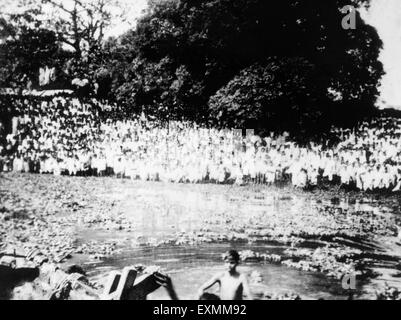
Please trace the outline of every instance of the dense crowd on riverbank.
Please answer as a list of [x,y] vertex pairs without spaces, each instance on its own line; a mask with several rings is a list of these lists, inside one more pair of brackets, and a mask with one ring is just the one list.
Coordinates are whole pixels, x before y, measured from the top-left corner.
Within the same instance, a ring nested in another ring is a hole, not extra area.
[[83,104],[79,99],[56,97],[50,100],[26,99],[13,106],[16,115],[13,119],[11,132],[2,136],[0,170],[7,171],[45,173],[57,175],[115,175],[121,178],[189,183],[209,182],[242,184],[246,183],[273,184],[280,181],[289,181],[296,187],[315,186],[324,181],[336,183],[359,190],[386,190],[399,191],[401,184],[401,119],[383,118],[361,123],[357,129],[332,129],[332,133],[340,137],[340,142],[329,148],[313,142],[304,147],[290,140],[286,134],[278,135],[273,134],[264,138],[251,134],[243,136],[241,130],[223,130],[199,127],[194,123],[171,121],[168,125],[149,120],[144,116],[123,120],[111,119],[103,116],[109,107],[94,100]]

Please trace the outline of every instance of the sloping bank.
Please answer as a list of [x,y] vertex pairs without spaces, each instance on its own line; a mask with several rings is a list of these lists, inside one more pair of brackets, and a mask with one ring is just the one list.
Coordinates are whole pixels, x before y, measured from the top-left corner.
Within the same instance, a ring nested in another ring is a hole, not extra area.
[[[244,251],[241,256],[244,261],[254,260],[282,264],[289,267],[307,271],[319,272],[340,279],[347,274],[354,274],[359,279],[383,279],[382,269],[391,270],[388,280],[395,279],[399,264],[400,253],[397,245],[399,201],[395,198],[368,196],[360,193],[341,195],[342,200],[333,198],[330,192],[315,194],[292,190],[259,188],[232,188],[225,186],[206,186],[168,185],[126,181],[110,178],[80,178],[28,175],[5,175],[1,177],[0,240],[2,245],[20,248],[27,252],[38,250],[51,264],[58,265],[78,255],[85,259],[103,259],[125,248],[124,238],[129,238],[131,246],[139,245],[156,246],[167,245],[171,247],[187,245],[195,247],[201,243],[239,243],[276,244],[285,248],[279,253]],[[159,204],[165,193],[183,195],[182,199],[173,200],[188,203],[188,191],[198,196],[199,210],[189,207],[180,207],[186,219],[193,216],[198,219],[193,228],[185,232],[171,232],[158,239],[145,238],[141,241],[143,227],[137,223],[152,212],[158,217],[158,221],[164,222],[165,210],[175,210],[174,203]],[[77,227],[89,229],[125,235],[119,242],[111,237],[97,241],[77,242],[79,234]],[[306,207],[294,197],[313,197],[313,206]],[[129,210],[135,213],[122,212],[120,204],[128,201],[134,201]],[[251,207],[253,202],[261,202],[261,206]],[[221,197],[223,202],[215,202],[215,197]]]

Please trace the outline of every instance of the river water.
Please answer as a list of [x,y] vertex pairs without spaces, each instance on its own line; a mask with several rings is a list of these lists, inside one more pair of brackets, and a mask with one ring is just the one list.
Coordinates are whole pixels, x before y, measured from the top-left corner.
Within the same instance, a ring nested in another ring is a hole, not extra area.
[[[281,216],[288,221],[283,225],[277,225],[277,229],[296,224],[310,228],[311,224],[319,230],[320,225],[332,223],[326,217],[318,218],[318,206],[334,206],[351,211],[367,210],[379,215],[391,215],[393,209],[388,206],[369,200],[358,199],[354,201],[344,198],[335,201],[309,194],[297,194],[287,189],[270,190],[263,188],[244,188],[228,186],[204,185],[191,186],[156,183],[143,184],[129,181],[124,183],[124,188],[118,193],[105,191],[100,197],[114,197],[119,213],[129,218],[136,227],[134,232],[114,231],[94,231],[90,229],[77,229],[78,241],[82,243],[89,241],[117,240],[122,251],[100,261],[83,261],[92,279],[102,279],[110,270],[120,270],[126,266],[141,264],[161,266],[171,277],[180,299],[191,299],[195,298],[197,288],[212,276],[223,269],[221,254],[230,249],[247,250],[263,253],[276,254],[281,253],[288,247],[261,240],[260,234],[249,232],[255,220],[260,228],[261,221],[271,228],[271,220]],[[257,261],[241,263],[238,271],[248,273],[254,295],[260,298],[263,292],[278,294],[295,293],[306,299],[347,299],[348,293],[342,289],[340,280],[327,277],[321,273],[300,271],[277,264]],[[162,288],[149,296],[149,299],[168,299],[167,294]],[[362,296],[370,282],[357,283],[357,295]],[[177,239],[189,240],[181,243]],[[191,241],[195,238],[202,241]]]

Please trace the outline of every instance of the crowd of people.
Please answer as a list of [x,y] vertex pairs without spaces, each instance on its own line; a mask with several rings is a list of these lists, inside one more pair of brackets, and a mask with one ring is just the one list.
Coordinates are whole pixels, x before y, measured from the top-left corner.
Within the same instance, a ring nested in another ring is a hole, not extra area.
[[126,178],[157,181],[192,183],[210,182],[243,184],[247,183],[266,184],[289,181],[296,187],[304,188],[326,182],[365,191],[372,190],[384,190],[399,191],[401,187],[401,119],[381,118],[362,123],[355,129],[332,129],[332,133],[339,137],[339,143],[329,147],[320,143],[311,142],[306,145],[301,145],[292,140],[288,134],[271,134],[265,138],[252,134],[243,134],[242,130],[224,130],[201,127],[193,123],[174,121],[163,123],[147,119],[145,115],[122,120],[107,116],[112,107],[94,100],[83,102],[74,98],[55,97],[51,99],[30,98],[12,101],[13,115],[11,129],[6,133],[4,129],[0,151],[0,171],[30,172],[59,175],[115,175],[119,178]]

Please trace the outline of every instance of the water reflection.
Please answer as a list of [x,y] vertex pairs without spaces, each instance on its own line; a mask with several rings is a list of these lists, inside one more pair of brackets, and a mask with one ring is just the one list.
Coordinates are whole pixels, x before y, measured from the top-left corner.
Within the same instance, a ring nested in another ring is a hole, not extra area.
[[[197,288],[216,273],[223,271],[223,266],[220,253],[232,248],[231,244],[221,245],[212,244],[195,248],[143,248],[125,253],[106,260],[101,264],[94,265],[90,274],[94,280],[100,279],[111,270],[119,270],[128,265],[142,264],[161,266],[170,274],[180,299],[195,299]],[[239,271],[248,274],[254,296],[261,299],[263,292],[279,294],[292,293],[297,293],[305,299],[347,299],[347,294],[341,289],[341,283],[337,280],[327,278],[321,274],[303,272],[268,263],[244,263],[239,267]],[[162,288],[150,295],[148,299],[170,299]],[[240,250],[264,250],[271,249],[273,253],[280,248],[272,248],[249,246],[234,246]],[[251,274],[256,271],[262,278],[262,282],[253,283]]]
[[[156,246],[159,241],[174,240],[179,234],[200,233],[204,232],[224,235],[233,230],[237,231],[244,225],[243,233],[249,235],[249,228],[264,220],[268,228],[275,228],[270,224],[270,217],[281,216],[286,219],[288,224],[297,223],[296,218],[302,212],[305,226],[318,223],[327,224],[330,217],[325,217],[322,221],[316,220],[319,209],[325,206],[333,206],[349,212],[364,210],[380,214],[384,212],[378,205],[356,201],[340,201],[335,204],[329,199],[295,195],[289,190],[270,190],[208,185],[198,185],[194,186],[153,183],[146,184],[133,182],[124,186],[124,193],[118,201],[118,210],[134,222],[135,232],[131,233],[117,232],[95,232],[91,230],[79,230],[81,242],[92,240],[116,238],[123,239],[123,252],[98,264],[88,265],[92,275],[101,278],[107,271],[120,269],[128,265],[142,264],[147,265],[159,265],[170,273],[176,286],[179,296],[184,299],[194,298],[194,290],[207,279],[220,270],[222,253],[230,248],[273,253],[278,252],[284,248],[270,246],[266,243],[258,244],[241,244],[228,242],[177,246]],[[241,267],[243,271],[249,273],[256,271],[262,275],[263,281],[252,286],[253,290],[258,292],[267,291],[274,293],[294,292],[305,298],[333,298],[343,299],[347,297],[338,280],[327,279],[324,275],[297,271],[280,265],[255,263],[246,263]],[[158,290],[151,298],[168,298],[162,290]]]

